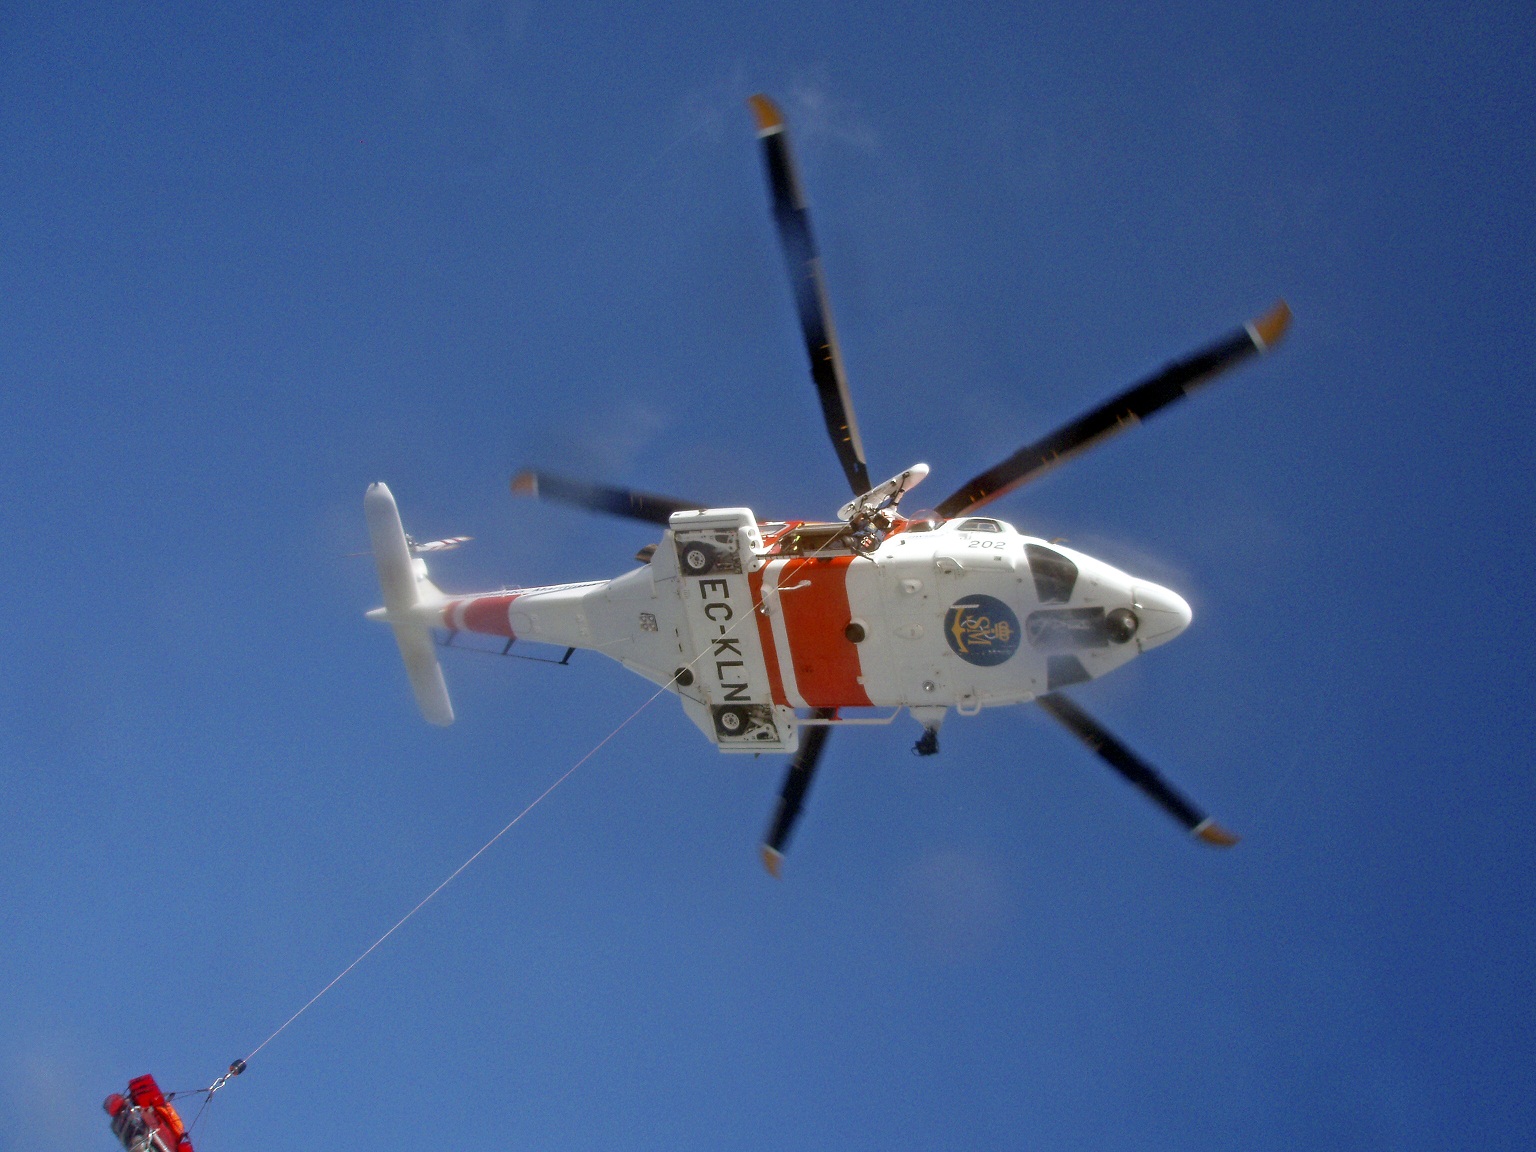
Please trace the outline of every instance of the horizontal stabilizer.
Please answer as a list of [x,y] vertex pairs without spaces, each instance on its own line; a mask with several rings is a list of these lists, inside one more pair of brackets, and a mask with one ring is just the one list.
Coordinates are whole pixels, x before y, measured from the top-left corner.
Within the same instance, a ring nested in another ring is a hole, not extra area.
[[442,671],[435,652],[436,644],[428,625],[411,622],[393,624],[396,640],[409,677],[418,706],[424,718],[431,723],[442,726],[452,725],[455,717]]
[[419,602],[416,577],[409,545],[394,498],[386,484],[376,483],[369,486],[365,496],[365,510],[373,553],[387,610],[392,616],[407,612]]
[[[365,498],[365,509],[378,575],[385,602],[384,617],[392,626],[419,708],[427,721],[444,727],[453,723],[454,715],[441,669],[436,656],[429,615],[421,615],[417,609],[428,609],[440,595],[425,578],[424,562],[414,560],[393,496],[385,483],[376,483],[369,486]],[[429,596],[428,604],[423,605],[423,590]]]

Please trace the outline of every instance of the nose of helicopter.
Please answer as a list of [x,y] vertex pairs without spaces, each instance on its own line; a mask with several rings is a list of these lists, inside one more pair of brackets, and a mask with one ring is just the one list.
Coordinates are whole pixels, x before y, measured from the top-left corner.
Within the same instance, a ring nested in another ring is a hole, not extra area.
[[1134,587],[1135,610],[1141,622],[1137,635],[1142,650],[1153,648],[1174,639],[1188,627],[1192,620],[1192,610],[1186,601],[1172,590],[1153,584],[1140,582]]

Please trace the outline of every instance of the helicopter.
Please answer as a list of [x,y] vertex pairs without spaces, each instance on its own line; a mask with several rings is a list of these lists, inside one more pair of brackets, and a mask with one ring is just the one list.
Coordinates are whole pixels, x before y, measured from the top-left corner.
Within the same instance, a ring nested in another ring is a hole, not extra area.
[[661,526],[661,540],[636,554],[639,566],[613,579],[448,596],[434,585],[385,483],[368,487],[364,509],[385,604],[366,615],[392,626],[420,711],[432,724],[450,725],[455,717],[436,652],[435,629],[504,639],[503,655],[521,641],[563,646],[565,663],[576,649],[597,651],[676,695],[689,718],[721,753],[787,753],[792,757],[760,849],[765,868],[776,877],[833,727],[892,723],[903,710],[922,726],[914,753],[933,755],[945,717],[1033,701],[1203,844],[1227,848],[1238,841],[1062,690],[1104,675],[1185,631],[1192,609],[1178,593],[1058,543],[1028,536],[981,510],[1066,460],[1128,429],[1277,343],[1291,322],[1285,302],[1150,376],[972,478],[925,513],[904,517],[899,505],[931,470],[920,462],[877,485],[871,479],[839,350],[820,259],[783,114],[761,93],[749,99],[766,168],[772,211],[825,424],[852,495],[831,521],[763,521],[748,507],[719,507],[533,471],[520,472],[511,481],[512,492]]

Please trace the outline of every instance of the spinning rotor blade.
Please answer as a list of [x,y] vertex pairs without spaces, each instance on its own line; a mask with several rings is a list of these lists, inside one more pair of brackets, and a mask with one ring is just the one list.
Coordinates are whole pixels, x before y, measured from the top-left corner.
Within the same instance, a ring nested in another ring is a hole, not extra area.
[[671,514],[678,511],[702,510],[705,505],[637,491],[587,483],[560,477],[549,473],[526,470],[516,475],[510,483],[513,494],[527,495],[584,508],[589,510],[667,526]]
[[1056,692],[1036,697],[1036,702],[1126,779],[1203,842],[1218,847],[1231,847],[1239,838],[1223,829],[1191,803],[1156,771],[1067,697]]
[[1113,436],[1181,398],[1252,355],[1265,352],[1284,335],[1292,315],[1283,300],[1269,312],[1183,360],[1170,363],[1153,376],[1027,447],[976,477],[937,506],[938,513],[947,518],[964,515],[1008,493],[1067,458]]
[[766,165],[775,221],[788,268],[799,319],[823,413],[834,447],[855,496],[865,494],[872,486],[840,356],[822,270],[782,114],[771,100],[759,93],[748,100],[755,115]]
[[408,535],[407,542],[410,551],[414,554],[454,550],[473,540],[473,537],[465,536],[452,537],[424,542],[416,541]]
[[[453,550],[474,539],[468,536],[452,537],[424,542],[418,542],[408,534],[405,537],[408,550],[412,556],[430,552],[439,552]],[[344,558],[354,558],[373,555],[372,550],[345,553]]]
[[[783,853],[800,813],[826,741],[831,731],[830,726],[816,725],[802,729],[801,743],[785,778],[776,810],[765,836],[761,851],[763,864],[776,879],[780,875]],[[836,709],[817,709],[815,715],[823,720],[836,718]]]

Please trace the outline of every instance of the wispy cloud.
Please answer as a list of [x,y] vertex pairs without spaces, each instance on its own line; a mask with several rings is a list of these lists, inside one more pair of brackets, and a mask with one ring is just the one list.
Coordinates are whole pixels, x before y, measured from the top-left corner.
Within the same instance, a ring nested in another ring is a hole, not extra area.
[[414,25],[409,54],[409,85],[420,112],[444,139],[468,148],[481,160],[499,154],[518,101],[519,60],[528,38],[530,5],[523,0],[450,0],[446,3],[423,5],[408,17]]
[[[0,1128],[0,1149],[4,1152],[78,1152],[83,1148],[100,1145],[105,1139],[105,1116],[97,1106],[107,1092],[94,1082],[83,1054],[67,1041],[43,1038],[32,1043],[24,1051],[7,1053],[0,1061],[5,1086],[0,1100],[8,1119]],[[99,1131],[92,1126],[99,1116],[102,1124]]]
[[930,959],[944,963],[964,962],[984,952],[1001,934],[1009,922],[1011,903],[993,867],[976,855],[954,851],[929,853],[905,869],[896,883],[895,902],[908,936],[921,952]]
[[882,142],[880,135],[855,102],[833,94],[830,85],[823,79],[812,77],[792,82],[786,96],[782,98],[782,107],[798,139],[813,140],[825,139],[853,147],[867,154],[876,154],[881,150]]

